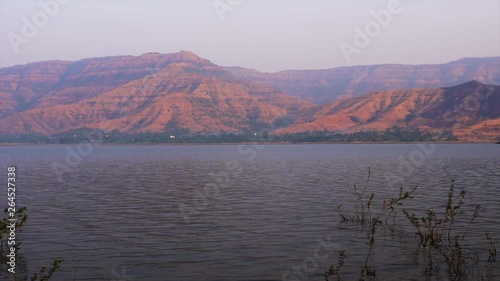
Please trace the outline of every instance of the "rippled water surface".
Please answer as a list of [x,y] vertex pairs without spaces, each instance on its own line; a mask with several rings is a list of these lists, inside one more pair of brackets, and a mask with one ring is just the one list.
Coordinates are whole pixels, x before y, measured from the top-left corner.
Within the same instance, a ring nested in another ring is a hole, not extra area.
[[[405,207],[420,214],[427,208],[437,209],[445,205],[450,180],[455,179],[457,190],[467,190],[466,210],[477,204],[482,204],[481,215],[468,233],[480,258],[484,259],[488,248],[483,232],[490,232],[500,241],[500,171],[500,145],[466,144],[419,145],[413,144],[361,144],[356,145],[271,145],[259,146],[243,145],[95,146],[90,151],[88,147],[67,146],[28,146],[0,147],[2,174],[6,174],[6,165],[17,166],[17,204],[28,208],[29,220],[19,237],[23,243],[20,253],[24,260],[17,265],[31,270],[51,263],[51,258],[60,257],[64,259],[63,268],[53,276],[57,280],[323,280],[323,269],[336,262],[339,250],[347,251],[346,265],[342,272],[345,280],[356,280],[367,253],[366,233],[351,225],[341,224],[335,211],[336,205],[343,205],[347,212],[357,203],[347,185],[364,185],[369,166],[372,174],[368,190],[376,194],[375,201],[396,195],[401,185],[409,187],[419,185],[412,200]],[[421,262],[411,228],[401,225],[380,228],[372,262],[376,266],[378,280],[421,280]],[[446,280],[445,272],[435,280]]]

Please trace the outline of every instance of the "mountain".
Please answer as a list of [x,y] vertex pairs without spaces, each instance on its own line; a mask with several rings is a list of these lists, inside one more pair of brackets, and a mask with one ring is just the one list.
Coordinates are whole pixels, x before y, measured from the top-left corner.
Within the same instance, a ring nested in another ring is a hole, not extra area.
[[236,132],[248,131],[283,118],[292,118],[295,113],[305,107],[312,107],[311,103],[283,94],[271,86],[256,82],[244,81],[234,76],[208,61],[188,52],[183,51],[178,53],[168,54],[150,53],[135,57],[127,56],[85,59],[77,62],[43,62],[0,69],[0,92],[2,113],[0,133],[30,133],[51,134],[84,127],[104,129],[108,130],[115,129],[126,133],[188,130],[193,133]]
[[[229,71],[190,52],[183,51],[172,54],[149,53],[139,56],[123,56],[86,59],[74,62],[64,61],[47,61],[0,69],[0,134],[36,133],[46,135],[66,132],[82,128],[96,128],[105,131],[117,130],[125,133],[162,132],[176,134],[185,132],[207,134],[224,132],[233,133],[252,133],[264,128],[276,128],[275,134],[321,131],[333,131],[347,133],[362,131],[381,131],[397,127],[405,129],[437,132],[452,131],[455,136],[464,141],[500,140],[500,87],[474,80],[451,87],[411,88],[401,89],[399,85],[432,83],[426,80],[433,76],[435,83],[472,76],[482,75],[483,80],[499,80],[497,68],[492,67],[499,58],[467,59],[440,66],[401,66],[387,65],[367,67],[342,68],[345,85],[357,90],[391,86],[395,89],[374,91],[366,95],[342,99],[328,104],[318,105],[284,93],[271,84],[243,79],[248,73],[261,77],[268,75],[253,71],[233,68]],[[337,78],[318,82],[320,71],[279,72],[292,84],[294,74],[301,78],[294,83],[303,83],[305,89],[317,83],[317,89],[342,82]],[[449,69],[450,73],[433,73],[428,69],[437,68]],[[358,78],[364,70],[370,72],[362,79]],[[331,69],[324,73],[337,73],[340,69]],[[407,75],[408,81],[398,78]],[[306,96],[312,92],[303,91]]]
[[341,67],[321,70],[289,70],[272,73],[264,73],[239,67],[225,67],[226,70],[239,77],[248,80],[268,83],[288,94],[320,104],[325,104],[335,101],[340,98],[356,97],[376,91],[416,88],[434,88],[460,84],[475,80],[488,84],[500,84],[500,57],[491,57],[487,58],[466,58],[444,64],[430,65],[401,65],[391,64],[364,66]]
[[27,109],[48,107],[55,104],[68,104],[89,98],[113,89],[130,81],[141,78],[158,71],[172,63],[189,60],[193,64],[202,65],[209,62],[189,52],[179,52],[179,53],[163,55],[156,53],[149,53],[138,57],[130,56],[124,56],[101,58],[91,58],[75,62],[61,61],[52,61],[33,63],[25,65],[4,68],[0,69],[0,95],[3,109],[0,117],[4,117]]
[[449,130],[461,140],[468,141],[494,140],[500,138],[500,86],[487,85],[474,80],[457,86],[441,88],[377,91],[365,96],[348,99],[340,100],[330,104],[310,108],[302,112],[289,127],[279,129],[276,133],[291,133],[321,131],[355,132],[360,131],[381,131],[395,127],[412,130],[417,129],[438,132]]

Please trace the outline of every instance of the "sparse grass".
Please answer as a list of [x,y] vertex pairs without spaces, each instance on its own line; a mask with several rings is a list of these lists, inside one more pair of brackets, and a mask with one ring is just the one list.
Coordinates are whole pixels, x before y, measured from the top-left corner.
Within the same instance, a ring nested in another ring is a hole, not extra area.
[[[52,265],[48,270],[48,272],[46,267],[42,267],[39,271],[39,272],[34,274],[30,280],[33,281],[48,281],[52,276],[60,267],[63,260],[61,259],[55,259],[52,264]],[[27,277],[25,277],[24,280],[27,280]]]
[[[367,232],[368,248],[366,257],[361,265],[360,276],[358,280],[362,281],[376,278],[376,266],[371,259],[377,236],[377,230],[380,226],[389,224],[396,225],[396,215],[401,212],[407,220],[415,229],[415,237],[418,244],[417,251],[423,253],[424,262],[423,274],[427,281],[440,270],[440,266],[445,265],[448,279],[456,281],[463,280],[495,280],[496,246],[490,233],[486,233],[486,238],[489,243],[489,247],[487,259],[481,259],[480,254],[472,251],[463,245],[470,245],[470,238],[467,234],[479,215],[481,206],[476,205],[467,221],[466,227],[457,227],[458,221],[463,222],[463,217],[467,215],[467,211],[463,210],[466,192],[462,190],[458,195],[458,199],[455,193],[455,182],[451,182],[444,213],[440,216],[437,212],[430,209],[425,210],[423,216],[415,214],[404,208],[399,209],[407,199],[412,199],[417,187],[405,191],[401,186],[398,196],[383,201],[380,208],[375,212],[373,208],[375,193],[367,193],[372,171],[369,168],[367,180],[361,189],[354,185],[349,187],[356,199],[355,214],[344,214],[341,205],[337,206],[336,211],[340,218],[340,223],[350,223],[359,226],[362,230]],[[342,251],[337,264],[331,266],[325,270],[325,281],[334,276],[336,281],[340,281],[340,270],[344,264],[344,259],[347,251]],[[475,270],[479,265],[483,266],[480,271]]]
[[460,216],[466,215],[466,211],[462,210],[465,199],[465,191],[461,191],[459,195],[458,202],[454,203],[455,199],[454,192],[454,180],[451,183],[444,217],[440,218],[436,213],[430,209],[425,211],[426,215],[419,218],[416,214],[404,209],[403,212],[407,218],[416,230],[416,234],[420,239],[420,247],[423,252],[426,259],[426,263],[425,274],[431,276],[438,266],[437,256],[442,257],[447,266],[448,274],[455,280],[460,280],[468,276],[472,273],[471,269],[477,261],[473,253],[466,251],[462,245],[466,238],[467,233],[475,219],[479,216],[480,205],[476,205],[466,230],[462,232],[454,226]]
[[489,241],[490,245],[489,253],[488,258],[488,262],[496,262],[496,253],[497,255],[496,244],[492,241],[491,234],[487,232],[484,234],[486,235],[486,239]]
[[331,281],[330,277],[335,276],[337,281],[340,281],[340,274],[339,276],[340,270],[344,264],[345,256],[346,258],[345,251],[341,251],[338,258],[337,263],[336,265],[331,265],[326,271],[325,269],[324,277],[324,281]]
[[342,205],[337,206],[336,210],[341,219],[341,222],[345,223],[347,222],[360,225],[362,229],[367,230],[367,235],[369,242],[369,246],[367,255],[361,269],[360,280],[364,280],[368,277],[376,277],[376,270],[374,266],[369,264],[370,259],[375,243],[376,234],[378,226],[388,222],[391,217],[393,222],[397,213],[396,210],[397,206],[401,206],[404,200],[411,198],[413,193],[416,189],[416,187],[409,191],[404,191],[401,186],[398,196],[383,201],[381,208],[377,212],[372,212],[372,206],[375,195],[372,191],[366,199],[366,194],[371,176],[371,170],[369,167],[368,172],[368,176],[364,186],[360,191],[356,185],[348,186],[356,198],[357,202],[356,207],[356,213],[353,215],[347,215],[342,212]]

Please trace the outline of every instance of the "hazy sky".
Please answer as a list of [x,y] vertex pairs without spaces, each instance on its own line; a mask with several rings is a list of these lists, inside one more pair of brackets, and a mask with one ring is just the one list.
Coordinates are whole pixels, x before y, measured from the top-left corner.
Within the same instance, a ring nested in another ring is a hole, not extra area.
[[[46,0],[39,1],[17,0],[0,0],[0,67],[45,60],[77,60],[89,57],[124,55],[137,55],[149,52],[171,53],[181,50],[189,50],[220,65],[253,68],[263,71],[276,71],[286,69],[314,69],[363,64],[399,63],[404,64],[441,63],[465,57],[500,56],[500,1],[421,1],[401,1],[400,5],[388,10],[388,1],[348,1],[330,0],[317,1],[305,0],[289,1],[223,0],[185,1],[162,0],[122,1]],[[368,37],[369,42],[361,40],[355,41],[356,27],[371,33]],[[381,24],[374,21],[372,13],[380,11],[380,15],[391,15],[390,19],[382,17]]]

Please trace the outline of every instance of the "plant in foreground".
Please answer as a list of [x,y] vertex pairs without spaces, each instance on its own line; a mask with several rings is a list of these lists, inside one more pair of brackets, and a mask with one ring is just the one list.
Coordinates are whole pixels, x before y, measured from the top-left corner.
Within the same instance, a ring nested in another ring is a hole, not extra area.
[[470,275],[472,268],[478,259],[473,253],[465,250],[463,246],[467,232],[474,221],[479,215],[480,205],[476,205],[467,227],[463,233],[456,225],[460,216],[467,214],[462,208],[465,200],[465,191],[461,191],[459,195],[458,202],[454,203],[455,199],[454,192],[454,180],[450,185],[444,216],[440,218],[436,213],[430,209],[426,210],[426,216],[419,217],[405,209],[402,211],[410,223],[415,227],[416,231],[415,236],[420,237],[420,242],[419,246],[424,253],[426,263],[425,274],[430,276],[434,270],[438,269],[437,264],[436,256],[442,257],[448,268],[448,272],[454,280],[459,280]]
[[[385,222],[387,224],[390,217],[394,223],[395,220],[397,206],[403,205],[403,201],[411,198],[417,187],[415,187],[408,191],[404,191],[403,187],[400,188],[399,193],[397,197],[393,197],[387,200],[383,200],[381,207],[377,212],[372,211],[373,201],[375,197],[375,193],[370,193],[367,198],[366,192],[371,178],[371,169],[368,167],[368,177],[362,190],[359,190],[356,185],[348,186],[354,195],[359,203],[356,206],[356,215],[347,215],[343,213],[341,205],[337,206],[336,210],[343,223],[348,222],[360,225],[362,229],[367,230],[367,235],[369,242],[369,247],[367,255],[361,269],[361,273],[360,280],[364,280],[368,277],[376,277],[376,270],[369,263],[375,243],[375,240],[377,228]],[[361,214],[359,211],[361,208]]]
[[[415,237],[419,238],[419,248],[424,254],[425,265],[424,275],[429,278],[435,271],[439,270],[439,265],[445,263],[450,280],[471,280],[479,275],[474,273],[474,266],[479,263],[480,259],[478,254],[470,251],[464,246],[468,232],[475,220],[479,215],[481,205],[476,205],[466,227],[457,227],[460,218],[467,213],[462,209],[465,201],[465,191],[461,191],[456,200],[454,181],[452,181],[450,187],[444,212],[442,217],[430,209],[425,211],[425,215],[420,217],[403,208],[401,212],[416,230]],[[358,202],[355,207],[356,211],[354,215],[348,215],[344,213],[341,205],[337,206],[336,211],[340,218],[340,223],[352,223],[367,231],[368,244],[369,246],[367,255],[361,267],[360,281],[376,277],[375,267],[369,263],[375,243],[377,230],[380,225],[389,224],[389,218],[396,225],[395,216],[400,211],[396,208],[402,205],[406,199],[411,199],[417,187],[405,192],[401,186],[398,196],[383,201],[381,207],[377,212],[372,211],[375,193],[366,194],[371,175],[370,168],[366,182],[362,189],[358,189],[356,185],[349,187]],[[344,263],[345,251],[341,251],[337,265],[331,266],[325,270],[325,281],[333,276],[339,281],[340,277],[339,272]],[[493,241],[490,234],[486,232],[486,238],[489,242],[490,246],[488,258],[488,264],[496,263],[496,245]],[[479,280],[494,280],[495,274],[489,265],[487,273],[482,269]]]
[[[13,248],[16,255],[20,249],[21,243],[17,241],[15,244],[9,244],[9,238],[11,235],[11,230],[9,227],[10,224],[9,219],[15,219],[15,238],[21,232],[23,227],[28,219],[27,211],[26,206],[18,209],[14,212],[12,218],[8,208],[5,209],[4,212],[7,216],[2,218],[0,221],[0,257],[4,264],[9,261],[9,257],[10,249]],[[63,260],[61,259],[55,259],[52,264],[50,268],[43,267],[28,280],[32,281],[48,281],[52,276],[60,267]],[[27,281],[29,276],[25,276],[21,280],[17,272],[12,274],[14,281],[18,281],[20,280]]]
[[340,281],[340,277],[339,273],[341,268],[344,264],[345,256],[346,258],[345,251],[341,251],[338,258],[337,265],[331,265],[326,271],[325,269],[324,277],[324,281],[331,281],[330,277],[335,276],[337,281]]

